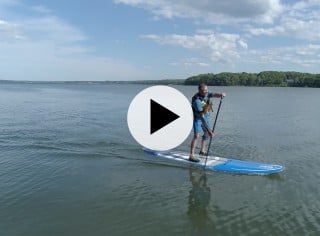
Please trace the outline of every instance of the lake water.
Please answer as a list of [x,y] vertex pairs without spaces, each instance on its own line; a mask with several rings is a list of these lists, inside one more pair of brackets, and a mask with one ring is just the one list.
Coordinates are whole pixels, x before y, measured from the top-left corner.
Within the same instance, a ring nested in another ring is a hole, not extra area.
[[[173,165],[156,159],[146,154],[130,135],[126,122],[127,109],[134,96],[146,86],[140,85],[56,84],[0,84],[0,235],[8,236],[15,235],[79,235],[247,235],[320,235],[320,90],[305,88],[258,88],[236,87],[209,87],[213,92],[226,92],[227,96],[223,101],[211,150],[217,156],[285,165],[286,170],[280,174],[268,176],[252,176],[211,172],[204,173],[200,170]],[[190,98],[196,91],[196,86],[174,86]],[[192,134],[177,150],[188,152]],[[219,98],[213,103],[217,107]]]

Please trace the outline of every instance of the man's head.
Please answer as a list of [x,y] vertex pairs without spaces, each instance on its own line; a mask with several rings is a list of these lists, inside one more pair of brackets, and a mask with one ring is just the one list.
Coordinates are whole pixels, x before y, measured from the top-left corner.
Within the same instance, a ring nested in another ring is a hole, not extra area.
[[208,93],[208,88],[206,84],[205,83],[201,83],[200,85],[199,83],[198,90],[201,96],[206,96]]

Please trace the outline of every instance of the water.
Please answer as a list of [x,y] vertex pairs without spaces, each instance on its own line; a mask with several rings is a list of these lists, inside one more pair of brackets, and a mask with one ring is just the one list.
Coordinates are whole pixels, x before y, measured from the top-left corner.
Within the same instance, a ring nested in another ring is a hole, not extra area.
[[[126,123],[126,113],[130,102],[137,93],[146,86],[136,85],[23,84],[0,84],[0,235],[201,235],[320,235],[320,144],[320,96],[319,89],[297,88],[264,88],[224,87],[210,88],[217,92],[226,92],[227,96],[223,102],[216,129],[217,134],[212,145],[212,151],[218,156],[285,165],[286,170],[278,175],[268,176],[249,176],[214,172],[203,174],[200,170],[176,166],[153,158],[144,153],[129,133]],[[194,94],[196,87],[175,86],[189,98]],[[177,149],[188,152],[192,135]],[[214,100],[217,109],[218,100]]]

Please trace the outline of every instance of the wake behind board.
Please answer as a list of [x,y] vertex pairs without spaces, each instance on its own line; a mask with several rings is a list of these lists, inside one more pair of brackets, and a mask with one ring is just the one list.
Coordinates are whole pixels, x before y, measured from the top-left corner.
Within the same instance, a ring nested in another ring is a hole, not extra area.
[[227,172],[231,173],[248,174],[255,174],[266,175],[275,173],[279,173],[285,169],[283,166],[279,165],[268,164],[248,161],[244,161],[232,159],[223,158],[214,156],[208,156],[207,163],[205,167],[205,156],[197,156],[201,161],[196,163],[189,161],[189,154],[181,152],[173,151],[158,151],[147,149],[143,149],[145,152],[154,156],[182,163],[196,166],[200,168],[204,168],[209,170]]

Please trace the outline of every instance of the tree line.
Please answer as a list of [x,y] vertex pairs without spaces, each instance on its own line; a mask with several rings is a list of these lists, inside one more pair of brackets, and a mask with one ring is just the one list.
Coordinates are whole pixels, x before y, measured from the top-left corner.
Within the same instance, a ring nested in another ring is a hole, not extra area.
[[186,85],[197,85],[200,83],[205,83],[212,86],[266,86],[289,87],[320,87],[320,74],[315,74],[296,72],[288,72],[268,71],[264,71],[259,73],[248,73],[244,72],[240,73],[230,73],[226,72],[217,74],[209,73],[205,74],[201,74],[187,78],[184,83]]

